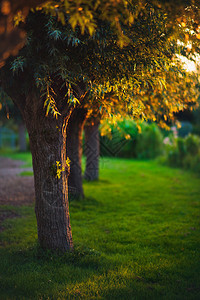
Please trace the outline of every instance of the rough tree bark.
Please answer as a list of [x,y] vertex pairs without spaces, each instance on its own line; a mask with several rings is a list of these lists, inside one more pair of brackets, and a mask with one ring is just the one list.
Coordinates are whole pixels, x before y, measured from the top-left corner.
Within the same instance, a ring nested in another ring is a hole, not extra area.
[[22,152],[27,150],[26,141],[26,127],[23,121],[21,122],[20,122],[18,126],[19,140],[19,150]]
[[[66,134],[70,111],[65,117],[59,116],[58,120],[51,115],[47,117],[45,115],[45,111],[43,107],[43,101],[34,94],[30,94],[26,100],[25,106],[21,104],[21,111],[23,115],[30,138],[30,146],[32,154],[35,188],[35,197],[36,195],[35,209],[37,221],[38,237],[40,245],[45,248],[59,250],[63,252],[68,251],[73,249],[72,235],[71,230],[69,214],[68,195],[67,179],[70,170],[66,164]],[[59,170],[61,170],[59,179]]]
[[100,154],[99,135],[99,128],[100,122],[99,118],[95,118],[91,123],[86,125],[84,129],[85,131],[85,148],[86,162],[86,166],[84,176],[85,179],[89,181],[94,181],[99,179],[99,158]]
[[84,195],[82,183],[82,170],[81,166],[82,154],[82,134],[85,121],[87,117],[87,110],[83,108],[75,108],[69,120],[69,123],[67,129],[67,155],[69,158],[71,162],[70,163],[70,172],[68,184],[69,188],[69,194],[71,198],[80,199],[84,198]]

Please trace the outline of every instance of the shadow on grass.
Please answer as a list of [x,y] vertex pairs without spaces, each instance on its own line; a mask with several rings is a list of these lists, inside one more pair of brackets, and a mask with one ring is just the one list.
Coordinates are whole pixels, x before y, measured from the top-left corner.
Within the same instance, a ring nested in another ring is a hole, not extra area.
[[60,286],[68,284],[76,284],[80,282],[87,281],[94,273],[99,275],[103,265],[106,264],[105,260],[100,259],[101,254],[93,249],[85,248],[78,246],[71,252],[63,254],[51,251],[43,250],[37,243],[32,247],[24,248],[16,250],[16,247],[2,248],[0,249],[1,263],[0,277],[1,285],[0,298],[2,299],[12,297],[25,297],[36,298],[41,294],[49,295],[53,290],[57,290],[57,286]]
[[107,184],[111,184],[113,183],[109,180],[103,179],[100,178],[100,179],[92,181],[87,180],[83,179],[84,184],[85,183],[89,183],[91,185],[96,185]]
[[[115,257],[108,252],[101,253],[92,249],[77,244],[73,252],[62,254],[58,254],[52,251],[43,250],[37,243],[35,239],[29,247],[22,230],[20,240],[0,248],[0,263],[1,299],[16,298],[45,299],[50,298],[54,299],[58,298],[63,299],[93,299],[97,298],[110,299],[193,299],[199,299],[200,293],[198,282],[199,265],[195,263],[196,259],[196,255],[188,261],[191,251],[179,257],[177,261],[170,261],[166,256],[160,260],[160,256],[154,259],[153,253],[143,259],[142,255],[138,260],[138,253],[134,254],[134,249],[137,245],[133,242],[131,254],[127,252],[128,258],[122,263],[119,252]],[[94,206],[95,199],[90,198],[86,200]],[[147,247],[145,244],[139,251]]]
[[96,199],[93,197],[86,197],[83,199],[75,199],[74,197],[70,198],[69,196],[70,207],[79,208],[82,210],[85,210],[87,208],[92,207],[96,208],[94,207],[102,206],[102,203],[101,203]]

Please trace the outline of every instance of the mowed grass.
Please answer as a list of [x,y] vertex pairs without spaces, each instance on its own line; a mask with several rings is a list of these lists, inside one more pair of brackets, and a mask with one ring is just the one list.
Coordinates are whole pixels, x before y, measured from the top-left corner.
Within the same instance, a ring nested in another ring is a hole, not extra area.
[[20,217],[6,220],[3,224],[5,229],[0,235],[1,239],[0,254],[0,299],[167,299],[200,299],[200,257],[199,253],[200,245],[200,189],[199,178],[189,173],[161,166],[152,161],[140,161],[103,158],[101,162],[100,182],[84,183],[84,188],[86,197],[82,202],[74,201],[70,202],[70,214],[75,250],[72,254],[59,255],[41,250],[37,243],[37,234],[34,207],[12,207],[5,206],[0,209],[15,211]]
[[20,160],[24,162],[23,166],[21,167],[24,168],[32,167],[32,157],[30,153],[28,152],[18,152],[8,148],[9,149],[0,149],[0,156],[5,157],[6,157],[16,160]]

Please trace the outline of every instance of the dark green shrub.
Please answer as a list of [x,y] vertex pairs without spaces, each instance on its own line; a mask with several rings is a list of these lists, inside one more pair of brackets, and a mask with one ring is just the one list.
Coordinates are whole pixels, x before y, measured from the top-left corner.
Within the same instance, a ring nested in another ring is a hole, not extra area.
[[167,152],[166,163],[171,166],[174,167],[180,167],[200,174],[200,139],[198,136],[192,135],[187,136],[189,137],[183,138],[179,138],[175,140],[172,146],[168,146]]
[[182,164],[184,169],[189,170],[191,170],[193,166],[194,156],[190,154],[187,154]]
[[194,156],[195,155],[188,154],[185,158],[183,163],[183,167],[187,170],[190,170],[196,173],[200,174],[200,155],[198,152],[198,154]]
[[197,124],[193,126],[193,134],[200,136],[200,124]]
[[115,125],[108,126],[108,122],[105,122],[105,127],[103,128],[103,132],[105,136],[100,136],[100,145],[101,155],[106,156],[112,156],[132,158],[146,159],[150,159],[154,158],[163,153],[164,146],[163,141],[163,136],[159,127],[155,124],[149,124],[144,122],[140,124],[141,129],[141,133],[138,132],[137,124],[133,120],[129,119],[125,119],[119,122]]
[[134,152],[135,144],[135,138],[138,133],[137,132],[137,127],[134,121],[129,119],[125,119],[123,120],[116,123],[118,124],[110,124],[108,121],[104,121],[102,125],[101,123],[100,129],[101,133],[100,140],[100,152],[102,156],[126,157],[135,157],[135,150]]
[[181,160],[184,158],[187,152],[186,143],[185,145],[185,140],[182,138],[178,138],[177,140],[177,144],[179,156]]
[[138,135],[136,141],[136,152],[137,158],[144,159],[144,158],[151,159],[152,159],[162,154],[164,149],[163,138],[161,131],[157,125],[153,123],[152,124],[148,124],[144,123],[143,125],[142,123],[142,130],[141,134]]
[[171,149],[168,153],[167,160],[167,164],[168,162],[169,166],[175,167],[179,167],[181,166],[181,162],[179,153],[178,149]]
[[199,174],[200,176],[200,153],[198,153],[195,157],[193,157],[191,169],[193,169],[191,170]]
[[197,155],[199,151],[200,147],[200,141],[199,137],[198,137],[194,135],[190,135],[186,138],[185,143],[187,152],[193,155]]

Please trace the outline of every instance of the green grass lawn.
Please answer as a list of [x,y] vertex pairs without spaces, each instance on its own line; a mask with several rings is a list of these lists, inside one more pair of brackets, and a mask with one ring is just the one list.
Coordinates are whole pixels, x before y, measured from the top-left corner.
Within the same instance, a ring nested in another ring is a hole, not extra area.
[[2,156],[10,158],[15,160],[19,160],[24,161],[24,165],[22,166],[23,168],[26,167],[31,167],[32,165],[32,157],[30,153],[28,152],[17,152],[10,149],[1,149],[0,152],[0,156]]
[[200,261],[199,257],[200,241],[200,189],[199,178],[190,173],[161,166],[152,161],[140,161],[103,158],[101,162],[100,182],[84,183],[84,187],[86,198],[80,202],[74,201],[70,202],[70,215],[75,249],[74,253],[58,256],[49,252],[45,253],[37,246],[37,234],[34,207],[11,207],[5,206],[0,209],[13,210],[22,217],[7,219],[4,223],[5,230],[0,234],[1,239],[0,248],[0,299],[6,299],[141,299],[200,299]]

